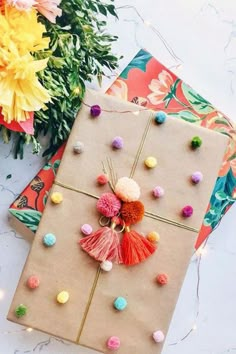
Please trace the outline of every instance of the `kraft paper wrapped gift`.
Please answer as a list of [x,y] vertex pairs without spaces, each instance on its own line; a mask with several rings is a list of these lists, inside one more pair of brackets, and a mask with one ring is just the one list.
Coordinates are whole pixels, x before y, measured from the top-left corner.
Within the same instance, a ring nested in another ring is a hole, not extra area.
[[[37,329],[93,349],[103,353],[109,353],[105,343],[110,336],[119,336],[121,343],[119,354],[156,354],[161,353],[163,343],[155,343],[152,337],[153,331],[160,330],[167,334],[169,325],[194,246],[227,145],[229,139],[223,135],[170,117],[162,124],[156,124],[151,111],[89,90],[86,95],[84,102],[72,129],[52,191],[63,193],[63,202],[56,205],[51,202],[49,198],[8,314],[8,319],[17,323]],[[102,162],[107,167],[108,161],[112,161],[113,175],[118,177],[131,176],[139,184],[141,191],[140,201],[145,205],[145,216],[141,222],[131,227],[144,235],[156,230],[161,237],[157,249],[148,259],[135,266],[129,266],[113,264],[113,268],[109,273],[101,270],[99,263],[82,250],[78,242],[83,237],[80,231],[81,226],[86,223],[91,225],[94,231],[100,228],[99,221],[100,215],[96,209],[97,197],[106,192],[111,192],[110,185],[100,186],[96,183],[96,177],[103,172]],[[119,295],[127,299],[128,305],[124,311],[116,311],[113,306],[113,301]],[[42,240],[46,233],[56,234],[56,244],[52,247],[44,247]],[[30,275],[37,275],[40,280],[40,286],[33,290],[27,287],[26,282]],[[165,196],[156,200],[151,193],[155,185],[161,185],[165,190]],[[57,294],[64,290],[68,291],[70,296],[67,304],[59,304],[56,300]],[[191,184],[190,177],[194,171],[202,171],[203,181],[197,185]],[[115,136],[123,137],[124,145],[123,149],[113,149],[110,144]],[[102,108],[102,114],[96,118],[90,117],[90,107],[96,103]],[[167,285],[161,286],[155,281],[159,273],[167,273],[169,280]],[[195,135],[202,138],[202,146],[198,149],[191,149],[190,142]],[[185,205],[191,205],[194,210],[192,217],[183,218],[181,211]],[[148,169],[144,163],[145,159],[150,156],[157,158],[157,167]],[[27,307],[27,313],[21,318],[16,317],[15,310],[21,303]],[[84,152],[76,155],[72,150],[76,141],[84,142]],[[160,220],[160,216],[166,218],[164,222]]]
[[[233,122],[209,102],[168,69],[149,53],[145,50],[141,49],[119,76],[108,90],[107,94],[121,98],[127,101],[133,102],[155,110],[162,110],[169,113],[172,117],[184,120],[203,127],[213,130],[230,137],[228,147],[220,168],[214,189],[211,196],[195,246],[196,249],[200,246],[219,223],[221,219],[235,201],[236,191],[236,131]],[[64,144],[39,172],[11,205],[9,211],[11,218],[11,223],[14,228],[30,241],[32,241],[44,209],[48,193],[53,183],[64,149]]]

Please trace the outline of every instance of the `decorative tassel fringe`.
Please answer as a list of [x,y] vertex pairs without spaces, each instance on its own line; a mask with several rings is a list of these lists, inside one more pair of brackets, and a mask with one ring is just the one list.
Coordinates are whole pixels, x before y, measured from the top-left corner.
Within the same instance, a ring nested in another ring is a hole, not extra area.
[[124,234],[121,244],[121,247],[123,262],[126,265],[134,265],[139,263],[143,261],[153,254],[156,250],[156,246],[149,241],[144,237],[138,233],[134,230],[129,231],[128,227],[127,230]]
[[120,242],[118,233],[112,228],[105,226],[90,235],[85,237],[79,241],[79,243],[84,251],[88,253],[92,257],[98,261],[102,262],[106,260],[112,261],[116,263],[123,263],[122,260]]

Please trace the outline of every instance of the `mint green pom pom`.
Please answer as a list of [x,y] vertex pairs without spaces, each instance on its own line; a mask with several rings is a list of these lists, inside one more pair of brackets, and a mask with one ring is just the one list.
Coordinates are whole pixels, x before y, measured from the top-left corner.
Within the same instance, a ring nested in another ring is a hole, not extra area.
[[15,314],[17,318],[20,318],[24,316],[25,314],[26,316],[27,311],[27,307],[25,305],[21,304],[15,309]]
[[49,233],[45,235],[43,239],[43,242],[46,247],[52,247],[56,242],[56,236],[54,234],[50,233]]
[[155,118],[155,122],[158,124],[163,124],[166,120],[167,116],[165,112],[161,111],[160,111],[156,113]]
[[116,298],[113,304],[116,310],[121,311],[122,311],[126,308],[127,304],[127,300],[126,299],[122,297],[117,297],[119,298]]

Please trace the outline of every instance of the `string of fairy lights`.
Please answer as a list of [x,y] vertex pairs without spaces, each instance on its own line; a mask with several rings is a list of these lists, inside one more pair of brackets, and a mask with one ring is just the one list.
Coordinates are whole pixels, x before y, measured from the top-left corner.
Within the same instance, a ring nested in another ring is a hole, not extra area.
[[[196,262],[197,266],[196,270],[197,272],[196,297],[197,303],[196,310],[196,314],[192,325],[188,331],[179,339],[167,345],[171,346],[177,346],[188,338],[191,334],[197,330],[197,321],[200,315],[200,297],[201,273],[201,267],[203,259],[207,254],[207,246],[209,239],[211,235],[209,235],[203,244],[199,249],[194,252],[193,257],[195,257]],[[137,9],[134,5],[125,5],[115,8],[119,11],[124,10],[132,10],[136,15],[143,25],[150,29],[161,41],[166,49],[177,64],[169,68],[181,68],[183,61],[179,58],[170,45],[162,35],[158,28],[153,25],[150,21],[145,19]],[[17,330],[10,330],[0,331],[0,335],[12,335],[24,332],[30,333],[33,332],[33,328],[22,328]],[[236,344],[235,347],[228,348],[223,351],[222,354],[229,353],[236,350]],[[0,288],[0,301],[4,300],[6,293],[3,289]],[[117,72],[113,75],[109,75],[109,79],[113,76],[117,76]],[[132,112],[137,115],[139,115],[138,109],[137,112]],[[215,229],[220,225],[218,224]]]

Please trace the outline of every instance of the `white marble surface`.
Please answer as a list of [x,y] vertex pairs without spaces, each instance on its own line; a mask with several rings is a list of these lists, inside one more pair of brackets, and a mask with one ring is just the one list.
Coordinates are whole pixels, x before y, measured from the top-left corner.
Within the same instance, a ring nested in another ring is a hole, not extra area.
[[[113,50],[125,56],[120,65],[122,70],[140,48],[145,48],[207,98],[230,117],[235,120],[236,104],[236,0],[214,0],[210,1],[196,0],[116,0],[116,5],[120,7],[127,5],[135,7],[141,16],[132,7],[119,9],[120,22],[109,22],[109,29],[120,37]],[[234,206],[223,220],[219,227],[210,238],[200,265],[199,312],[197,320],[198,303],[196,294],[197,280],[197,259],[193,259],[190,264],[163,352],[163,354],[223,354],[236,352],[236,284],[235,280],[236,272],[236,206]],[[23,161],[13,159],[10,153],[10,146],[0,143],[0,354],[46,353],[55,354],[88,354],[93,352],[35,331],[28,332],[21,327],[6,321],[5,317],[30,246],[8,226],[7,208],[17,195],[36,173],[43,164],[43,158],[31,155],[28,149]],[[152,29],[150,22],[159,32],[179,59],[175,59],[167,49],[160,38]],[[183,341],[179,340],[196,324],[197,328]],[[111,83],[112,78],[104,81],[103,90]],[[12,179],[6,179],[7,174],[12,174]],[[170,346],[174,342],[180,342],[176,345]],[[142,23],[142,17],[147,24]]]

